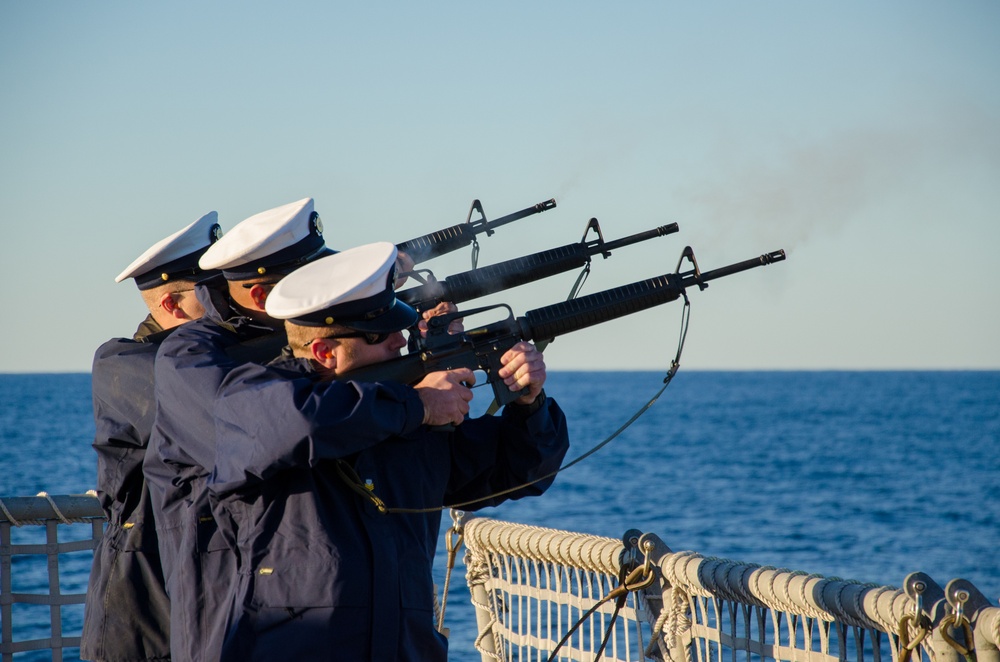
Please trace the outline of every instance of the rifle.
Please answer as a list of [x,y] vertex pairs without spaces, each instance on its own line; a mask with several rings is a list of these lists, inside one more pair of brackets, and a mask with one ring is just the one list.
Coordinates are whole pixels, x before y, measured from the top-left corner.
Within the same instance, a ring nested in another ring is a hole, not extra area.
[[[484,371],[499,406],[520,398],[521,392],[511,392],[496,375],[501,366],[500,357],[518,342],[524,340],[537,342],[551,340],[558,336],[654,307],[678,299],[692,285],[704,291],[711,280],[784,260],[784,249],[706,272],[700,272],[692,249],[689,245],[682,253],[675,272],[529,311],[524,316],[515,319],[509,306],[503,304],[433,317],[428,322],[428,332],[419,349],[407,355],[347,372],[337,379],[370,382],[391,381],[412,384],[431,372],[465,367]],[[452,319],[497,309],[505,309],[508,315],[505,319],[454,335],[446,333]],[[679,268],[686,257],[693,264],[693,269],[682,273]]]
[[[438,282],[431,273],[429,280],[422,277],[418,271],[408,274],[424,284],[396,293],[396,298],[414,307],[419,312],[432,308],[443,300],[457,304],[548,277],[590,264],[590,257],[600,253],[606,259],[611,256],[611,251],[621,247],[677,232],[679,226],[674,223],[631,235],[611,242],[605,242],[597,218],[591,218],[580,242],[574,243],[495,264],[455,274]],[[598,237],[589,241],[587,237],[593,229]]]
[[[479,199],[473,201],[466,222],[449,227],[397,244],[397,249],[408,254],[415,264],[420,263],[435,257],[460,249],[474,242],[474,263],[478,252],[478,241],[475,237],[484,232],[490,237],[496,228],[521,219],[556,207],[555,199],[551,199],[491,221],[487,220]],[[472,220],[473,211],[479,211],[480,219]]]

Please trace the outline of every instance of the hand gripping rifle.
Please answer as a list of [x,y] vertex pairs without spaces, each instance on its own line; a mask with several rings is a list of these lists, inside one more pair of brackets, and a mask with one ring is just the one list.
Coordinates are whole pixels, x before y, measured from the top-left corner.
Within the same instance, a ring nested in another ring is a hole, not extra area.
[[[429,321],[429,330],[421,348],[407,355],[345,373],[337,379],[369,382],[390,381],[414,384],[430,372],[460,368],[484,371],[499,405],[504,405],[518,398],[523,393],[510,391],[496,373],[501,368],[500,357],[521,340],[539,342],[654,307],[675,300],[692,285],[704,290],[711,280],[784,260],[785,250],[778,250],[750,259],[706,272],[700,272],[692,249],[688,246],[683,251],[675,272],[529,311],[524,316],[515,319],[509,306],[504,304],[433,317]],[[507,309],[507,318],[453,336],[447,333],[448,325],[452,319],[495,309]],[[694,267],[682,273],[679,268],[686,257]]]
[[[473,243],[473,265],[475,266],[478,254],[478,244],[477,235],[485,232],[487,236],[491,236],[496,228],[521,219],[556,207],[554,198],[491,221],[487,220],[479,199],[473,201],[466,222],[449,227],[397,244],[397,250],[406,253],[417,264],[438,256],[460,249]],[[474,211],[478,211],[480,218],[473,221],[472,216]]]
[[[396,293],[396,298],[423,312],[444,301],[457,304],[548,277],[590,264],[590,257],[601,253],[605,259],[610,257],[612,250],[656,237],[665,236],[679,231],[676,222],[609,242],[605,242],[597,218],[591,218],[586,227],[584,235],[580,242],[574,243],[495,264],[455,274],[438,282],[431,273],[429,278],[424,278],[419,271],[408,274],[423,284]],[[598,237],[588,241],[587,237],[592,229]]]

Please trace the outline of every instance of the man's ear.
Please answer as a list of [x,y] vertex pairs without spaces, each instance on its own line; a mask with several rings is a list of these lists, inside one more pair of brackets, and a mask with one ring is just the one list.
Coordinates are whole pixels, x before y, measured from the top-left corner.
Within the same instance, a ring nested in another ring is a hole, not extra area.
[[160,308],[167,314],[178,319],[185,319],[186,317],[184,311],[180,308],[178,300],[172,292],[166,292],[161,297],[159,301]]
[[249,291],[250,297],[259,310],[264,311],[265,309],[265,303],[270,289],[264,285],[259,283],[252,286]]
[[336,343],[330,339],[318,338],[311,343],[310,347],[312,359],[324,367],[329,370],[336,370],[337,362],[336,354],[334,350]]

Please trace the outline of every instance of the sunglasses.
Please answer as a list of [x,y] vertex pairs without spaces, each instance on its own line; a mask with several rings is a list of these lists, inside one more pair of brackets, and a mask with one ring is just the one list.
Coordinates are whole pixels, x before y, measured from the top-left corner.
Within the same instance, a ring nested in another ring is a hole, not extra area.
[[306,347],[310,346],[315,339],[326,339],[363,338],[368,345],[375,345],[383,343],[392,335],[398,332],[366,332],[356,331],[342,334],[326,336],[311,340],[302,346]]
[[276,285],[280,281],[275,280],[273,281],[262,281],[258,282],[242,283],[241,287],[245,289],[251,289],[257,285],[266,286],[272,286]]

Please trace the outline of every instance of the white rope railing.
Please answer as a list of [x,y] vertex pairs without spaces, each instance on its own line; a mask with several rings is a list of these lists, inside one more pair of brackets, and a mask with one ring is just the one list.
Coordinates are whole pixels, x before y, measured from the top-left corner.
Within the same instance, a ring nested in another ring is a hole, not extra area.
[[[650,569],[652,584],[630,592],[616,616],[614,602],[601,603],[557,653],[558,660],[594,660],[609,627],[611,632],[601,660],[669,660],[673,662],[739,662],[770,659],[794,662],[1000,662],[1000,610],[965,580],[951,580],[944,589],[919,572],[906,577],[905,590],[708,557],[692,552],[672,552],[655,535],[629,531],[619,540],[480,518],[464,524],[467,578],[479,628],[475,643],[484,660],[544,660],[579,618],[618,589],[623,568]],[[103,532],[104,515],[94,495],[46,495],[0,499],[0,652],[3,662],[13,661],[16,653],[49,649],[53,660],[64,660],[63,649],[79,647],[79,636],[67,635],[62,610],[68,606],[83,610],[84,585],[68,586],[59,566],[68,562],[89,570],[92,552]],[[24,615],[25,609],[46,610],[50,637],[15,640],[19,625],[37,633],[42,628],[38,614]],[[23,588],[23,573],[40,566],[30,590]],[[34,527],[41,527],[29,542],[23,538]]]
[[[678,662],[736,662],[767,659],[794,662],[999,662],[1000,614],[969,582],[954,579],[944,590],[921,572],[906,577],[906,590],[709,557],[692,552],[672,552],[655,535],[643,533],[633,549],[651,551],[657,582],[630,595],[629,609],[623,609],[615,633],[637,633],[601,659],[628,660],[651,659]],[[484,519],[474,519],[465,524],[467,577],[480,631],[475,643],[484,660],[545,660],[571,620],[617,585],[625,543],[611,539]],[[558,659],[594,660],[594,641],[608,624],[606,608],[586,625],[590,638],[559,653]],[[588,582],[551,581],[583,572]],[[551,614],[572,615],[568,618],[544,618]]]
[[675,595],[668,613],[660,620],[676,624],[668,630],[657,632],[661,656],[681,659],[676,650],[692,648],[693,659],[703,662],[721,659],[723,649],[730,651],[734,659],[764,658],[814,662],[832,662],[850,659],[880,661],[886,654],[896,660],[896,643],[892,639],[903,616],[913,609],[913,601],[898,589],[719,559],[685,552],[667,555],[659,561],[664,583]]
[[[544,528],[508,524],[485,519],[472,519],[465,528],[467,579],[479,629],[475,644],[485,660],[545,659],[567,631],[597,603],[608,596],[619,582],[624,544],[620,541],[581,534],[571,535]],[[594,658],[609,628],[608,643],[602,655],[602,660],[642,660],[644,606],[630,594],[615,619],[615,604],[608,602],[600,606],[559,650],[559,659],[581,660]]]

